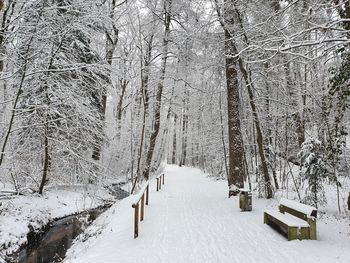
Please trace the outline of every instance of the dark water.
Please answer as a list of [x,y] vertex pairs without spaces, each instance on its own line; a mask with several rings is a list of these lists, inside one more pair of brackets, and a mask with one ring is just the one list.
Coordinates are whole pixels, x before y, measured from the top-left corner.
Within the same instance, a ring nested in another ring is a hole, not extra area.
[[[13,263],[52,263],[61,262],[65,256],[66,251],[70,248],[75,238],[84,231],[85,227],[97,218],[102,213],[108,209],[110,205],[90,210],[77,215],[69,216],[55,221],[44,229],[42,233],[34,232],[29,233],[27,237],[28,241],[27,246],[18,252],[12,255],[8,262]],[[128,193],[114,186],[115,193],[113,193],[118,199],[122,199],[129,195]]]
[[71,246],[74,239],[83,232],[84,226],[90,222],[108,208],[106,207],[93,210],[77,215],[71,216],[55,221],[43,235],[36,233],[32,233],[28,234],[28,245],[14,256],[13,262],[24,263],[38,263],[61,262],[65,255],[67,249]]

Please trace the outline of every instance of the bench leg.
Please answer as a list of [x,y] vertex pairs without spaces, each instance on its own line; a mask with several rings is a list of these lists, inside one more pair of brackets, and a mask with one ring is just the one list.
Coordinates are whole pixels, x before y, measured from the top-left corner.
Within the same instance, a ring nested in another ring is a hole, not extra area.
[[288,227],[288,241],[289,241],[293,240],[298,239],[298,229],[295,227]]
[[309,234],[309,238],[312,240],[317,240],[316,224],[316,220],[310,219],[308,219],[308,222],[310,226],[309,232],[310,232]]
[[310,228],[308,227],[304,227],[300,228],[296,227],[288,227],[288,241],[297,239],[301,240],[310,239]]
[[267,213],[264,212],[264,224],[268,224],[268,217]]

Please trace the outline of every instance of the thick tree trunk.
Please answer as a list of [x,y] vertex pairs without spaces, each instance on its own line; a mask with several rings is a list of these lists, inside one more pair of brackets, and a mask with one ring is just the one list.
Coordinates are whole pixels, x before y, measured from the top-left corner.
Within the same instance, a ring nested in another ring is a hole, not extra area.
[[226,57],[226,69],[227,91],[228,118],[229,140],[229,175],[228,182],[230,189],[234,186],[238,188],[244,188],[244,172],[243,147],[243,142],[241,132],[240,115],[240,111],[239,107],[240,103],[239,87],[237,71],[237,59],[232,57],[232,48],[233,44],[231,35],[228,30],[225,29],[225,46],[226,52],[231,55]]
[[[242,58],[238,56],[238,63],[242,74],[245,81],[246,87],[248,92],[249,100],[255,125],[257,138],[256,136],[258,147],[258,151],[261,161],[265,183],[266,196],[268,199],[273,197],[271,181],[269,174],[268,165],[268,161],[265,156],[264,149],[264,142],[263,135],[257,110],[254,100],[253,85],[251,73],[244,65]],[[240,28],[244,32],[243,24],[240,12],[235,8],[234,8]],[[249,46],[249,40],[246,34],[243,33],[244,42]],[[277,180],[275,182],[278,189],[278,185]]]
[[239,107],[239,97],[238,84],[237,73],[236,69],[232,67],[234,63],[233,63],[232,59],[228,58],[226,60],[227,87],[227,96],[228,112],[229,146],[229,176],[228,181],[229,187],[243,188],[244,184],[244,171],[243,148],[243,144],[241,132],[240,118]]
[[165,26],[163,41],[162,61],[161,66],[161,72],[156,94],[155,102],[154,117],[154,123],[152,132],[150,138],[149,148],[147,153],[145,167],[143,173],[144,178],[148,181],[151,168],[152,160],[157,139],[160,128],[161,106],[162,97],[164,85],[165,76],[168,54],[168,46],[170,29],[171,15],[172,0],[165,0],[164,3],[164,28]]
[[225,0],[224,3],[224,13],[222,18],[219,9],[217,9],[219,17],[224,19],[221,22],[224,30],[225,44],[225,53],[226,55],[225,62],[227,89],[228,122],[229,146],[229,162],[228,183],[230,190],[229,195],[235,195],[239,193],[238,189],[244,187],[245,170],[244,165],[244,158],[243,141],[241,132],[240,113],[240,98],[237,67],[237,51],[233,37],[234,33],[233,29],[234,25],[234,19],[235,15],[234,8],[231,1]]

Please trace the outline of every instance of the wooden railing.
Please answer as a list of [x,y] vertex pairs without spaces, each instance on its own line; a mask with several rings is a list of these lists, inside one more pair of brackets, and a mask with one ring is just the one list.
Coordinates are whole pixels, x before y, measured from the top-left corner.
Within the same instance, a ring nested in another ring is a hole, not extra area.
[[161,174],[160,175],[156,177],[157,182],[157,186],[156,190],[158,191],[161,190],[162,185],[164,185],[164,175],[163,173]]
[[139,222],[139,209],[141,204],[141,212],[140,221],[143,221],[144,219],[144,206],[149,204],[149,182],[147,182],[136,197],[136,199],[132,206],[134,209],[134,238],[136,238],[138,237],[138,233],[139,227],[138,228]]
[[[148,205],[149,203],[149,182],[148,180],[141,190],[138,195],[135,196],[135,200],[132,205],[132,208],[134,208],[134,238],[137,238],[139,234],[139,221],[143,221],[144,219],[144,212],[145,204]],[[162,185],[164,185],[164,174],[160,174],[160,175],[156,177],[157,182],[157,186],[156,190],[158,191],[160,190]]]

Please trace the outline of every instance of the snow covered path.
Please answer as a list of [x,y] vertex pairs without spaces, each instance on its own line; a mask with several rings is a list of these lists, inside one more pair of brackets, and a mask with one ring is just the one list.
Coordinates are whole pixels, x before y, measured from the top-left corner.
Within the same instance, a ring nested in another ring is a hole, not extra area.
[[253,199],[253,212],[240,212],[237,198],[227,199],[227,186],[225,181],[214,181],[206,177],[197,169],[167,166],[165,173],[165,185],[160,192],[155,192],[155,182],[151,183],[150,205],[145,208],[145,220],[139,224],[140,229],[139,238],[133,240],[133,211],[131,207],[132,196],[118,203],[96,221],[87,233],[91,237],[84,242],[77,242],[69,251],[65,262],[73,263],[118,262],[124,263],[131,262],[167,263],[240,262],[284,262],[349,262],[350,254],[350,233],[340,235],[333,224],[319,222],[318,227],[319,241],[289,241],[267,225],[263,225],[263,210],[269,203],[262,199]]

